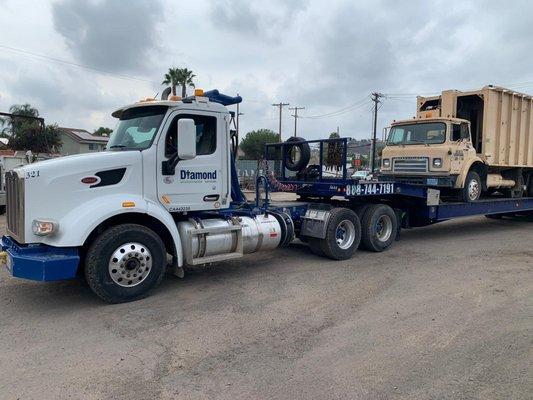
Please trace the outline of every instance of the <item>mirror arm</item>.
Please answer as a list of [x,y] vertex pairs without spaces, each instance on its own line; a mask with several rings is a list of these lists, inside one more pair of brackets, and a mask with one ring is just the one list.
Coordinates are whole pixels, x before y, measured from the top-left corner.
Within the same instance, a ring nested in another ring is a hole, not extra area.
[[176,152],[167,160],[163,161],[162,166],[162,175],[174,175],[175,173],[175,168],[178,163],[180,159],[177,152]]

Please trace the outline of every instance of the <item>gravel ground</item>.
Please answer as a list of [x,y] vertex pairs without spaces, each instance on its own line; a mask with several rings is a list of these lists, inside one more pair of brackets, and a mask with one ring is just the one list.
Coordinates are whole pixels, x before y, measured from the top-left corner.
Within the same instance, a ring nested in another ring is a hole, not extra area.
[[531,399],[533,395],[531,360],[533,232],[532,222],[505,220],[499,221],[476,217],[404,232],[401,240],[385,253],[359,252],[355,258],[340,263],[313,256],[305,245],[298,242],[285,249],[247,257],[189,273],[183,280],[169,275],[152,297],[133,303],[110,306],[101,302],[81,282],[40,283],[12,279],[3,267],[0,272],[0,310],[2,346],[0,353],[0,399],[325,399]]

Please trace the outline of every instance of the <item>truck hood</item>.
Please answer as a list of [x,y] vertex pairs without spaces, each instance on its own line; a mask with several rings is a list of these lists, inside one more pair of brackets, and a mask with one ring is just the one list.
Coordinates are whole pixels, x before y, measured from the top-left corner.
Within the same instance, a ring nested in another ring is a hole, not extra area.
[[111,195],[121,194],[125,196],[132,195],[142,195],[142,153],[138,151],[118,151],[116,152],[102,152],[63,157],[30,164],[15,170],[19,177],[24,177],[24,218],[26,222],[25,237],[27,242],[38,241],[40,237],[33,237],[31,230],[31,222],[35,219],[48,219],[56,221],[61,225],[61,220],[70,212],[96,199],[101,199]]
[[[95,169],[91,167],[99,166],[96,169],[117,166],[124,164],[129,164],[134,160],[138,159],[140,151],[106,151],[100,152],[73,155],[50,159],[26,165],[16,169],[20,176],[26,176],[28,172],[37,170],[45,172],[56,172],[62,171],[67,174],[74,171],[81,172],[86,172]],[[20,173],[24,170],[24,174]]]

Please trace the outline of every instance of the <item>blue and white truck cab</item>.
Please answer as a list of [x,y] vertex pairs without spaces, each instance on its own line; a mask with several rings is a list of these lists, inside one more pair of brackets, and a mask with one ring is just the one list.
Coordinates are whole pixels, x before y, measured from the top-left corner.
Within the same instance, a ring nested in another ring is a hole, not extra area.
[[[226,106],[240,102],[241,98],[222,95],[217,91],[204,92],[197,90],[194,96],[185,99],[173,98],[161,100],[147,99],[115,111],[112,115],[119,121],[104,152],[70,156],[41,162],[18,168],[6,174],[7,198],[7,235],[2,238],[2,246],[7,252],[7,266],[13,276],[44,281],[74,278],[82,269],[91,288],[102,298],[112,303],[141,298],[161,280],[170,254],[176,272],[181,274],[183,265],[202,264],[241,256],[246,253],[278,247],[283,239],[279,222],[272,214],[232,218],[219,214],[229,209],[231,202],[231,170],[233,166],[229,125],[230,114]],[[211,217],[201,216],[202,212],[214,212]]]

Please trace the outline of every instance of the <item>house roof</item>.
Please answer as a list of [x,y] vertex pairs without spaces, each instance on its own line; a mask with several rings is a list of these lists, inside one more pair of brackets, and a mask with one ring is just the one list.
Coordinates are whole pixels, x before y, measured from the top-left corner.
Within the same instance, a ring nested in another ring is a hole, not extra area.
[[60,132],[66,134],[72,138],[80,143],[100,143],[104,144],[108,142],[109,137],[99,136],[94,135],[87,131],[82,129],[78,129],[62,127],[58,127]]

